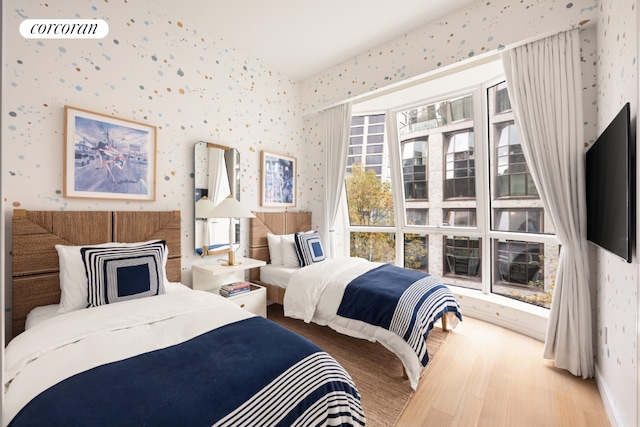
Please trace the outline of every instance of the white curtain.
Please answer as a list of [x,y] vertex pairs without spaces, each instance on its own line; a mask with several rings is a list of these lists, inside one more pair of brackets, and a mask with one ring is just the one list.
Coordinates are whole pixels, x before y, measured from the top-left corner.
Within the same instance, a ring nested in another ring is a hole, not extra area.
[[344,182],[347,158],[351,118],[351,103],[346,103],[332,108],[321,113],[319,120],[319,127],[320,135],[324,143],[324,203],[323,222],[321,230],[322,241],[326,243],[324,246],[328,256],[332,258],[335,254],[335,244],[333,240],[334,232],[333,227],[338,213],[339,205],[344,188]]
[[208,197],[216,206],[223,200],[231,194],[231,190],[228,175],[225,159],[225,149],[216,148],[208,148],[208,156],[209,164],[208,169],[209,173],[208,178]]
[[579,33],[577,29],[514,48],[502,54],[508,89],[526,160],[546,210],[554,223],[561,248],[544,349],[544,357],[554,360],[556,366],[584,378],[592,377],[594,373],[591,308],[586,239],[586,221],[584,175],[584,147]]
[[[231,190],[225,158],[225,150],[217,147],[209,147],[208,150],[208,199],[216,206],[231,194]],[[229,220],[225,219],[223,220],[219,219],[207,218],[205,221],[205,245],[209,245],[213,243],[220,243],[230,241],[229,232],[230,234]]]

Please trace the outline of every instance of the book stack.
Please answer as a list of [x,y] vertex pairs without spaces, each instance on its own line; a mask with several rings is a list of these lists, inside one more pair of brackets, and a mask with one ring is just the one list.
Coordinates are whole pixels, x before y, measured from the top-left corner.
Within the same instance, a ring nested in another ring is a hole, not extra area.
[[219,293],[221,296],[228,297],[242,293],[250,292],[251,288],[250,283],[246,282],[237,282],[221,286]]

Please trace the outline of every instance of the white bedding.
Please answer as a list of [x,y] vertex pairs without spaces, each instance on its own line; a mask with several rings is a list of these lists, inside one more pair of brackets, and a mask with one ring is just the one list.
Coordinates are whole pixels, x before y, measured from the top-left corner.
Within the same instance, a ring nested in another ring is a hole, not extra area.
[[27,316],[25,324],[25,330],[30,329],[43,322],[59,315],[58,310],[60,306],[59,304],[51,304],[53,305],[40,306],[33,309]]
[[[59,304],[53,304],[34,308],[27,316],[25,324],[25,330],[29,329],[42,322],[61,314]],[[165,292],[167,293],[183,291],[188,291],[191,289],[178,282],[167,282],[165,285]]]
[[288,267],[280,265],[267,264],[267,265],[260,267],[260,280],[263,282],[280,287],[286,289],[291,275],[300,269],[299,267]]
[[5,350],[5,369],[3,425],[7,424],[24,405],[43,390],[70,376],[103,364],[127,358],[134,355],[174,345],[226,324],[254,316],[232,302],[212,293],[197,291],[171,292],[157,296],[127,301],[61,314],[35,325],[12,340]]
[[422,369],[422,364],[415,352],[400,336],[386,329],[357,320],[341,317],[336,314],[346,287],[356,277],[383,264],[368,261],[360,258],[346,257],[340,257],[323,261],[300,269],[291,275],[284,298],[284,315],[291,317],[301,319],[308,323],[312,322],[330,327],[340,333],[357,338],[366,339],[373,342],[378,342],[386,348],[396,354],[404,366],[412,388],[416,390]]

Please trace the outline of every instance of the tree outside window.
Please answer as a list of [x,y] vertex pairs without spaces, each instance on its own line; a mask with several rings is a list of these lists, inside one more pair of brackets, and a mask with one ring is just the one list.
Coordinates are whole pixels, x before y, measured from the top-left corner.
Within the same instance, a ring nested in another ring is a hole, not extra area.
[[[383,182],[378,179],[374,170],[366,170],[362,164],[354,164],[351,168],[351,175],[346,178],[346,188],[349,216],[351,226],[394,226],[393,201],[390,181]],[[382,232],[351,232],[350,237],[350,255],[380,262],[395,262],[395,234]]]

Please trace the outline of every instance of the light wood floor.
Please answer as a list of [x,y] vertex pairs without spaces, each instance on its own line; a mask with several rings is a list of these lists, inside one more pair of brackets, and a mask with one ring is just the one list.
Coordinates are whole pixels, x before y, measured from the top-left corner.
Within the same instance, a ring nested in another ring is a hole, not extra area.
[[467,316],[451,334],[432,361],[398,423],[397,427],[414,426],[481,426],[548,427],[610,426],[595,381],[577,378],[563,370],[554,368],[552,362],[542,359],[543,344],[539,341],[491,324]]

